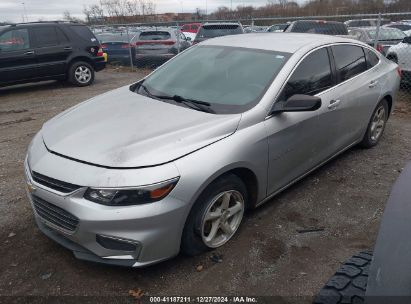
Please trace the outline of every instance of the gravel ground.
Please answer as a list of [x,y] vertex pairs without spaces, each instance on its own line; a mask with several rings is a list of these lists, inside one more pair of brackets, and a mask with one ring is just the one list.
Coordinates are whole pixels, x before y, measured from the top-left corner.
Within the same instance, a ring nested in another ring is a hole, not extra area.
[[[43,296],[54,295],[105,295],[128,296],[130,290],[141,290],[150,295],[237,295],[304,296],[308,299],[318,291],[344,260],[361,250],[372,248],[377,234],[380,219],[391,188],[407,160],[411,160],[411,95],[401,91],[401,101],[390,120],[381,143],[371,150],[353,148],[313,173],[260,208],[249,212],[237,236],[228,244],[216,252],[223,260],[217,263],[210,258],[213,253],[205,254],[194,258],[181,256],[160,264],[143,269],[131,269],[105,266],[76,260],[70,252],[47,238],[37,229],[25,192],[22,167],[27,145],[44,122],[59,112],[88,98],[139,79],[145,72],[134,73],[118,70],[106,70],[97,74],[95,85],[84,88],[75,88],[65,83],[51,82],[0,89],[0,295],[39,295]],[[299,233],[298,229],[325,228],[319,232]],[[203,270],[196,271],[200,264]]]

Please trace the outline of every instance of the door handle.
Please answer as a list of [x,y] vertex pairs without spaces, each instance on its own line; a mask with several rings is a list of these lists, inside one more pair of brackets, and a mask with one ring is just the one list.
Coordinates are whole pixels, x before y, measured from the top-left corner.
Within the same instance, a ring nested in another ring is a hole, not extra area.
[[341,101],[342,100],[331,100],[329,106],[328,104],[328,109],[331,109],[329,110],[337,108]]
[[25,55],[33,55],[34,53],[34,51],[29,51],[25,52]]
[[72,47],[64,47],[64,51],[65,50],[69,51],[72,50]]
[[378,84],[378,80],[374,80],[369,83],[369,88],[373,88]]

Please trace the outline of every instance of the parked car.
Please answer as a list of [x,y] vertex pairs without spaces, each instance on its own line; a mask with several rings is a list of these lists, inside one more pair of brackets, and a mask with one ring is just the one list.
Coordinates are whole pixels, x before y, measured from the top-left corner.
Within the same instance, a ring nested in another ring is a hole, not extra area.
[[237,23],[204,23],[201,27],[194,40],[193,45],[211,38],[219,37],[228,35],[232,35],[243,34],[244,30],[241,24]]
[[334,21],[314,20],[299,20],[290,23],[288,27],[284,30],[285,32],[308,33],[322,34],[331,35],[348,36],[347,27],[343,23]]
[[103,52],[107,53],[109,63],[114,63],[118,62],[124,64],[130,64],[130,59],[134,60],[135,56],[135,44],[138,38],[138,34],[116,33],[112,34],[108,33],[98,34],[96,36],[99,41],[100,41]]
[[[378,34],[377,50],[383,54],[386,55],[389,48],[393,45],[400,43],[406,35],[400,30],[393,28],[380,27]],[[354,36],[359,40],[371,46],[375,46],[375,41],[377,38],[377,27],[364,27],[362,28],[350,28],[349,33]]]
[[143,30],[138,36],[138,41],[135,43],[136,47],[136,51],[135,58],[137,66],[155,66],[161,64],[175,56],[175,55],[191,46],[190,40],[183,33],[178,30],[170,29],[160,29],[156,30]]
[[284,23],[282,24],[275,24],[271,26],[267,29],[267,32],[284,32],[285,30],[289,25],[289,23]]
[[38,226],[46,235],[72,250],[76,257],[97,262],[136,267],[154,263],[176,256],[181,249],[185,254],[195,255],[223,246],[235,235],[247,210],[268,202],[271,198],[326,162],[354,145],[370,148],[376,145],[382,137],[387,120],[393,110],[400,81],[398,66],[367,45],[351,39],[322,35],[262,33],[215,38],[190,48],[135,84],[103,94],[66,111],[46,123],[31,142],[25,164],[28,193]]
[[181,27],[181,31],[185,33],[192,33],[196,34],[199,30],[201,26],[201,23],[191,23],[189,24],[185,24]]
[[[355,28],[362,27],[376,27],[378,24],[378,19],[356,19],[352,20],[349,20],[343,23],[348,27],[357,27]],[[380,24],[380,25],[384,25],[390,23],[390,21],[391,20],[382,18]]]
[[53,79],[62,80],[68,80],[75,85],[80,86],[90,85],[94,80],[94,73],[105,68],[103,52],[97,39],[87,26],[78,23],[60,22],[36,22],[7,25],[0,27],[0,86]]
[[246,28],[244,28],[244,32],[247,33],[254,33],[267,32],[268,27],[264,26],[250,26]]
[[411,37],[408,36],[403,39],[403,41],[396,45],[390,47],[387,51],[387,58],[398,64],[402,70],[403,81],[411,84]]
[[385,27],[392,28],[396,28],[402,31],[408,36],[410,36],[411,34],[411,25],[410,23],[402,22],[399,22],[395,23],[391,23],[383,26]]
[[314,304],[361,303],[383,304],[388,303],[409,303],[411,296],[411,273],[408,268],[411,263],[411,244],[408,233],[411,228],[411,207],[410,203],[411,191],[411,163],[408,163],[394,185],[384,211],[375,246],[373,251],[360,252],[347,260],[321,290],[314,300]]

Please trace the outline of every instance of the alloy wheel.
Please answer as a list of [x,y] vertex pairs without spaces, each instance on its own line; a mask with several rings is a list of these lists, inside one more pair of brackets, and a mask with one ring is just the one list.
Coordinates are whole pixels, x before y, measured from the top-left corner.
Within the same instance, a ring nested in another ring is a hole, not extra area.
[[75,71],[75,77],[78,82],[82,84],[84,84],[88,83],[91,79],[92,75],[91,71],[88,67],[84,66],[80,65],[82,66],[78,66]]
[[374,116],[372,120],[370,131],[371,139],[373,141],[378,141],[378,140],[381,136],[383,132],[386,121],[386,112],[384,106],[381,105],[375,112]]
[[203,218],[201,226],[201,231],[202,239],[206,246],[213,248],[219,247],[226,243],[235,233],[240,225],[244,212],[245,205],[243,196],[240,192],[233,190],[227,191],[221,193],[214,198],[207,209]]

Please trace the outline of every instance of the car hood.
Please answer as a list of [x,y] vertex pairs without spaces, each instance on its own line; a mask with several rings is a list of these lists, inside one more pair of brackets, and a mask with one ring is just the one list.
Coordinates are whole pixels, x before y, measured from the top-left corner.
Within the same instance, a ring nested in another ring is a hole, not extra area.
[[128,86],[98,96],[67,110],[44,124],[42,132],[44,142],[48,150],[62,156],[100,166],[118,168],[129,168],[153,166],[169,162],[202,148],[230,135],[236,131],[242,114],[224,115],[217,115],[203,112],[149,98],[130,91]]

